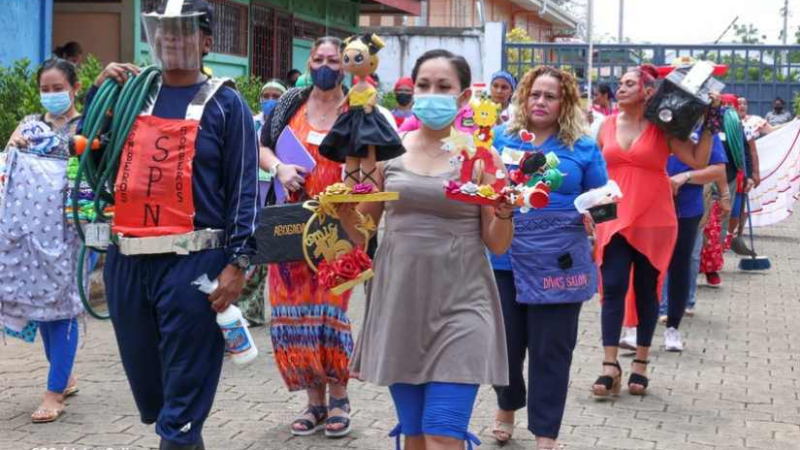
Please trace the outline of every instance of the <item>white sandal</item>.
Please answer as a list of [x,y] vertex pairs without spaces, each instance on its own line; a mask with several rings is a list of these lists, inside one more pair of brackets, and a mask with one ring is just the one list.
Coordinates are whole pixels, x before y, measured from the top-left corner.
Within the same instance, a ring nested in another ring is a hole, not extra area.
[[[496,420],[494,426],[492,433],[494,437],[499,444],[506,444],[512,439],[513,435],[514,427],[514,423],[509,423]],[[508,437],[502,436],[501,433]]]

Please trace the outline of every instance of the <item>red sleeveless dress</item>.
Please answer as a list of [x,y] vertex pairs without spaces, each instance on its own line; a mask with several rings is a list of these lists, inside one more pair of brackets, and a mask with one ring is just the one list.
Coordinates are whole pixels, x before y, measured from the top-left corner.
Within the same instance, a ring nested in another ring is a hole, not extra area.
[[[661,288],[670,263],[677,237],[677,222],[672,192],[666,166],[670,153],[664,133],[653,124],[649,124],[627,151],[622,148],[616,139],[617,117],[616,113],[607,120],[602,132],[602,152],[607,164],[609,179],[615,180],[624,195],[618,206],[618,216],[616,220],[598,224],[596,231],[596,256],[598,265],[602,266],[605,247],[618,232],[636,249],[647,257],[650,262],[660,273],[658,283],[658,297],[660,302]],[[631,285],[626,300],[626,326],[636,325],[636,316],[633,290]]]

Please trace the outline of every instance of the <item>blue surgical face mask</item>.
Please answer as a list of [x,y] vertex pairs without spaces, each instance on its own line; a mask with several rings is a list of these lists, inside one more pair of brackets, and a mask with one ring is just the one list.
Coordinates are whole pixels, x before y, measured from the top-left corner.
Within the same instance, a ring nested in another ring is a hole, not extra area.
[[458,113],[458,105],[457,101],[458,95],[444,94],[425,94],[414,96],[414,103],[412,109],[413,114],[427,127],[433,130],[442,130],[451,124],[455,119]]
[[262,100],[261,102],[261,106],[264,118],[266,120],[277,104],[277,100],[273,99],[269,99],[267,100]]
[[310,69],[311,80],[315,86],[323,91],[330,91],[340,84],[344,78],[344,73],[333,69],[326,65],[324,65],[317,69]]
[[69,91],[61,91],[63,92],[45,93],[40,93],[40,100],[42,105],[51,115],[60,116],[66,113],[70,109],[72,102]]

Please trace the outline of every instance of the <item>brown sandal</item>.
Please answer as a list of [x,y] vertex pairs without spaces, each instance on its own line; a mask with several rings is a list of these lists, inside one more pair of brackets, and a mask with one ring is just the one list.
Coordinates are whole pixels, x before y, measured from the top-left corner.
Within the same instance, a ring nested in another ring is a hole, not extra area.
[[64,413],[64,409],[51,409],[39,408],[32,413],[31,417],[32,423],[41,424],[47,423],[51,423],[57,421]]
[[[628,390],[631,395],[641,396],[645,395],[649,384],[648,376],[636,373],[631,373],[628,382]],[[645,371],[647,370],[648,360],[644,360],[634,359],[631,364],[639,364],[645,366]]]
[[76,384],[67,387],[62,394],[63,395],[65,399],[74,395],[77,394],[80,390],[76,382]]
[[593,396],[597,399],[604,399],[610,396],[619,396],[621,389],[622,370],[618,361],[613,363],[603,362],[602,366],[608,366],[616,368],[618,372],[617,376],[603,375],[598,377],[592,387]]

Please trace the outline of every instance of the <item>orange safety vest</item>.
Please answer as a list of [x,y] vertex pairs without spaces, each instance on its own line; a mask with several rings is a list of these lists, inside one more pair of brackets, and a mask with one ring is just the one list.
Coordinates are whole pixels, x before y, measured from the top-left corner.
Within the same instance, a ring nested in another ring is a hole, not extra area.
[[216,78],[208,81],[197,93],[189,105],[184,119],[165,119],[152,116],[152,108],[155,102],[151,102],[148,110],[139,115],[131,128],[121,157],[119,169],[115,183],[115,211],[112,226],[113,234],[131,237],[149,237],[182,234],[194,231],[194,219],[195,213],[192,184],[192,166],[196,151],[196,139],[205,106],[217,91],[230,81]]

